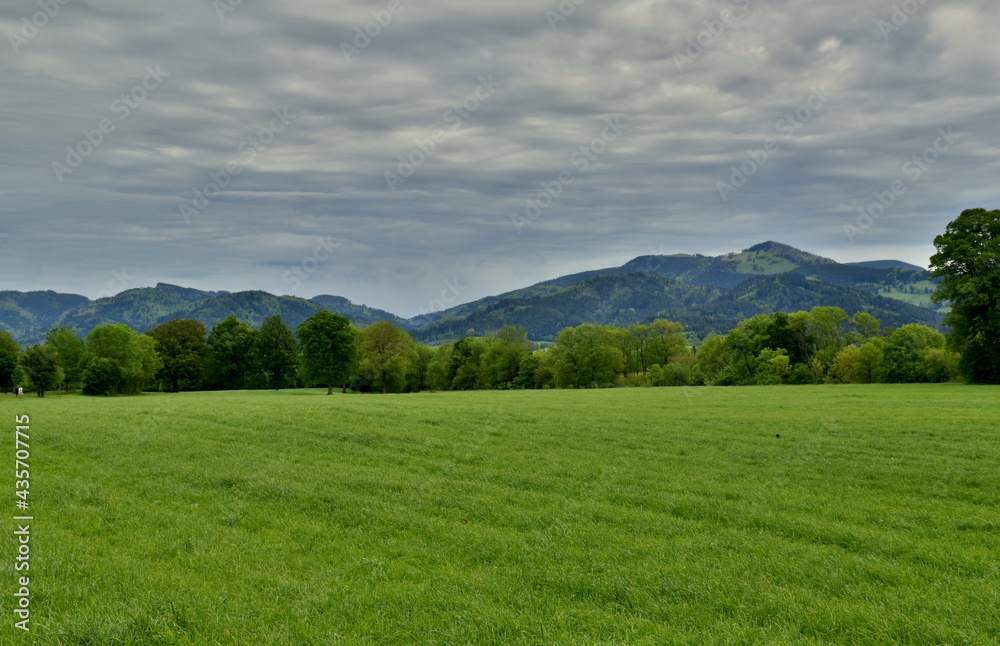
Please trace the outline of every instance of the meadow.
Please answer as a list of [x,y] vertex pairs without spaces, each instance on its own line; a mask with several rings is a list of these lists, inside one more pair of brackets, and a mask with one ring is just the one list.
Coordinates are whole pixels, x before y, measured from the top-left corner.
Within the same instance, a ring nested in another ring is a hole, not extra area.
[[[16,539],[8,528],[0,542],[0,580],[4,591],[0,643],[89,645],[258,644],[265,645],[752,644],[992,644],[1000,640],[1000,388],[948,385],[879,385],[420,393],[405,395],[326,395],[320,390],[160,394],[107,398],[64,396],[1,398],[9,463],[14,461],[14,415],[31,414],[31,634],[13,628]],[[14,509],[14,475],[8,470],[9,528]]]

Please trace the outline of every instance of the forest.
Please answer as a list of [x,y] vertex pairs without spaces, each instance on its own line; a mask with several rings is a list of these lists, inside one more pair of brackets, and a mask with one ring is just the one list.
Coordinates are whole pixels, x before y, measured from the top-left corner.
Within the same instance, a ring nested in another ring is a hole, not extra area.
[[344,316],[324,311],[312,315],[293,331],[277,316],[268,317],[258,330],[231,315],[208,330],[195,319],[174,319],[141,334],[124,324],[99,325],[81,339],[68,326],[49,331],[44,342],[21,348],[6,331],[0,331],[0,385],[5,391],[19,386],[42,396],[48,391],[80,391],[87,395],[127,395],[150,391],[278,389],[320,386],[358,392],[404,393],[431,390],[525,389],[808,384],[944,382],[961,380],[958,354],[947,349],[943,333],[918,323],[883,328],[875,317],[862,311],[849,318],[841,307],[821,306],[804,312],[760,314],[744,320],[725,335],[710,335],[694,348],[680,323],[658,318],[648,324],[621,326],[586,324],[563,328],[545,348],[528,339],[524,329],[507,325],[494,332],[432,347],[414,341],[406,330],[389,321],[380,321],[358,330]]

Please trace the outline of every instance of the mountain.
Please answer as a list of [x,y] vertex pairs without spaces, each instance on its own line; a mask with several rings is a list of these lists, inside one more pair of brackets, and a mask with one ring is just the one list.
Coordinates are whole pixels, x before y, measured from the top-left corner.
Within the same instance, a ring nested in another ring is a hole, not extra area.
[[41,341],[46,332],[51,329],[62,316],[88,303],[89,299],[81,295],[57,293],[51,290],[30,292],[0,291],[0,329],[6,329],[20,343]]
[[130,289],[110,297],[101,298],[88,303],[69,313],[58,322],[59,326],[70,326],[81,337],[97,326],[113,323],[123,323],[141,332],[149,330],[160,322],[167,320],[201,302],[226,292],[209,292],[162,283],[158,283],[155,287]]
[[324,309],[344,315],[359,328],[384,319],[410,330],[415,339],[433,343],[486,333],[508,324],[524,327],[532,340],[551,340],[562,328],[587,323],[624,325],[666,318],[682,322],[694,338],[728,331],[741,320],[762,312],[806,310],[818,305],[842,306],[848,313],[867,311],[892,327],[912,322],[940,327],[943,312],[929,299],[936,286],[926,269],[891,260],[844,264],[772,240],[736,252],[714,257],[695,254],[650,255],[638,257],[620,266],[591,270],[547,280],[506,293],[487,297],[446,310],[407,319],[330,294],[309,299],[274,295],[263,291],[211,292],[160,283],[154,287],[133,289],[93,301],[78,295],[43,292],[0,292],[0,327],[9,330],[20,343],[39,341],[49,329],[67,324],[82,337],[99,324],[124,323],[142,332],[173,318],[194,318],[210,328],[231,314],[258,328],[267,316],[278,314],[293,329],[311,314]]
[[202,301],[190,309],[178,313],[170,318],[189,318],[201,321],[208,329],[232,314],[252,327],[259,328],[267,316],[280,315],[284,323],[293,330],[308,317],[321,310],[342,314],[356,326],[360,328],[380,320],[388,320],[401,326],[405,325],[406,321],[388,312],[355,304],[343,297],[324,295],[309,299],[291,296],[277,296],[261,291],[246,291],[229,294],[225,294]]
[[[672,320],[689,321],[688,327],[697,334],[728,331],[721,328],[747,307],[726,302],[725,295],[763,276],[800,276],[809,282],[781,281],[788,292],[784,299],[789,303],[812,303],[818,305],[848,304],[871,312],[880,311],[887,326],[899,321],[924,323],[939,327],[941,313],[929,297],[936,287],[927,270],[896,261],[875,261],[875,267],[860,263],[848,265],[777,242],[769,241],[748,247],[741,252],[715,256],[683,254],[640,256],[620,266],[587,271],[547,280],[525,288],[463,304],[417,321],[414,336],[434,341],[447,339],[460,332],[485,330],[498,320],[541,320],[538,308],[556,312],[550,316],[555,320],[568,313],[561,309],[565,296],[562,291],[597,279],[646,273],[676,281],[674,289],[697,287],[707,288],[705,292],[685,291],[693,305],[683,312],[675,307],[661,307],[659,311]],[[537,327],[538,340],[548,339],[551,323]],[[866,293],[851,296],[845,291],[831,292],[823,286],[833,286]],[[613,305],[591,303],[603,312]],[[883,296],[888,302],[873,300],[867,296]],[[839,303],[824,303],[822,298],[835,298]],[[776,305],[763,303],[764,309],[779,309]],[[640,312],[643,307],[623,307]],[[599,319],[595,309],[594,322]]]
[[870,261],[847,263],[844,264],[881,269],[906,269],[920,271],[927,271],[922,267],[901,261],[895,260],[879,260],[877,261]]
[[319,295],[309,300],[315,303],[319,304],[322,308],[332,312],[341,314],[347,318],[357,327],[363,327],[379,321],[389,321],[401,327],[408,329],[412,327],[410,321],[402,318],[383,310],[362,305],[358,305],[343,297],[328,295]]
[[749,278],[733,289],[690,284],[650,272],[594,276],[552,293],[536,296],[503,298],[461,317],[443,317],[412,332],[415,338],[432,343],[473,335],[480,335],[508,324],[525,328],[529,337],[537,341],[551,341],[562,328],[586,323],[607,324],[619,326],[649,322],[656,318],[665,318],[682,323],[693,338],[700,339],[711,333],[726,333],[744,319],[760,313],[806,310],[822,305],[842,307],[850,316],[859,311],[866,311],[880,320],[884,326],[898,326],[908,323],[917,323],[940,328],[941,315],[934,311],[860,290],[821,282],[790,272]]
[[277,296],[263,291],[223,292],[209,292],[161,283],[152,288],[137,288],[91,302],[66,315],[58,324],[72,327],[80,337],[96,326],[111,323],[124,323],[141,333],[173,318],[190,318],[202,322],[208,329],[232,314],[253,327],[260,327],[267,316],[281,315],[284,323],[293,329],[307,317],[323,309],[342,314],[360,328],[379,320],[390,320],[398,324],[406,324],[404,320],[387,312],[354,304],[342,297],[323,295],[310,300],[291,296]]

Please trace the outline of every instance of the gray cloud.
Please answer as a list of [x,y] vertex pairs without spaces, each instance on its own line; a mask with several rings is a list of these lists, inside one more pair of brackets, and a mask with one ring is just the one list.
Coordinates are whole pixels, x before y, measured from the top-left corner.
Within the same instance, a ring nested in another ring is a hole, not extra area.
[[[299,0],[235,5],[220,18],[210,1],[183,0],[158,7],[113,0],[70,0],[28,39],[21,29],[41,8],[25,0],[0,8],[2,166],[0,267],[11,289],[55,289],[97,296],[123,267],[135,286],[163,281],[210,289],[292,291],[285,275],[312,255],[320,238],[338,244],[293,291],[302,296],[331,293],[408,315],[439,297],[445,281],[459,279],[465,300],[653,252],[723,253],[772,238],[845,261],[889,257],[925,264],[935,235],[965,207],[997,208],[999,53],[990,41],[1000,19],[988,0],[918,2],[731,0],[583,2],[564,21],[550,22],[560,3],[525,0],[477,5],[450,0],[430,4],[407,1],[385,26],[370,22],[389,2]],[[897,179],[907,186],[887,211],[851,241],[844,229]],[[779,148],[723,202],[718,188],[770,138]],[[566,171],[573,177],[519,233],[510,218]],[[53,169],[104,120],[114,126],[61,180]],[[384,179],[437,131],[445,135],[394,191]],[[950,128],[958,137],[916,177],[903,166],[935,144],[939,128]],[[231,163],[241,168],[186,224],[178,206],[193,202]],[[616,115],[629,126],[582,167],[580,157]],[[123,116],[122,102],[157,65],[167,75]],[[475,93],[481,78],[493,78],[498,86],[456,122],[456,107]],[[819,90],[830,97],[788,133],[788,119]],[[343,47],[367,26],[376,36],[348,60]],[[277,108],[296,117],[279,132],[265,133]]]

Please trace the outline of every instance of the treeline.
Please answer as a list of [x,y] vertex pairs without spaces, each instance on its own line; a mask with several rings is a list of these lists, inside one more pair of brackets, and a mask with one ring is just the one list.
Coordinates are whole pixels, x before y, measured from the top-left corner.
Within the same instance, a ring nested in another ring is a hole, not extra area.
[[432,390],[583,388],[655,386],[945,382],[959,380],[959,356],[945,348],[945,338],[939,331],[915,323],[881,330],[880,321],[863,311],[849,318],[840,307],[817,307],[807,312],[760,314],[744,320],[725,336],[712,335],[692,349],[681,324],[661,319],[646,324],[621,327],[587,324],[561,329],[551,346],[541,349],[528,339],[523,328],[508,326],[482,337],[468,337],[433,348],[414,342],[406,331],[386,320],[358,330],[343,316],[320,310],[292,331],[276,316],[268,317],[258,331],[231,315],[207,332],[203,324],[193,319],[174,319],[141,334],[122,324],[98,326],[81,340],[67,327],[50,330],[45,342],[21,349],[6,331],[0,331],[0,387],[6,390],[22,384],[42,396],[48,390],[79,390],[88,395],[136,394],[146,390],[170,391],[322,387],[393,393]]

